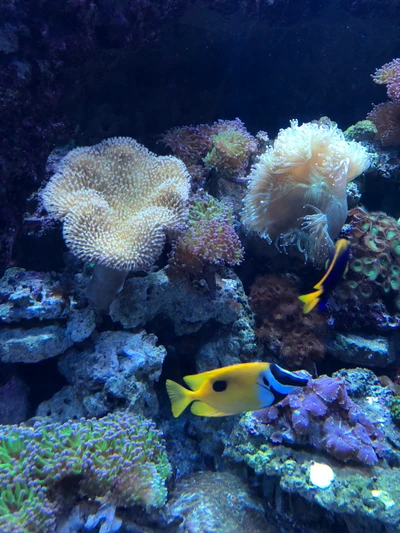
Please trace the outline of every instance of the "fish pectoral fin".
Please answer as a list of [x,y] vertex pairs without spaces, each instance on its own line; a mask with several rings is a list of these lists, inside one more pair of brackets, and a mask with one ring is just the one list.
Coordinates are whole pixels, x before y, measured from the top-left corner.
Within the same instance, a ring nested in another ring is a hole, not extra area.
[[304,304],[303,311],[306,315],[308,313],[318,304],[320,296],[322,295],[322,289],[321,289],[311,293],[305,295],[299,296],[299,300],[303,302]]
[[205,372],[201,374],[191,375],[183,377],[183,379],[188,386],[189,386],[192,391],[195,391],[199,389],[204,383],[205,382],[209,380],[209,372]]
[[195,401],[192,405],[191,407],[191,411],[194,415],[208,417],[216,417],[225,416],[230,413],[225,413],[220,411],[213,407],[201,401]]
[[192,393],[177,383],[171,380],[166,380],[166,387],[169,398],[171,403],[171,407],[173,415],[176,418],[181,414],[192,401]]

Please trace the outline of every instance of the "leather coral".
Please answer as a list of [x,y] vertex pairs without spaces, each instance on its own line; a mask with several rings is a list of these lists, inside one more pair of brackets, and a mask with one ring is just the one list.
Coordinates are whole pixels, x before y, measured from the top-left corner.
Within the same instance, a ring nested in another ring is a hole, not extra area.
[[69,248],[80,258],[117,269],[127,271],[151,266],[161,252],[165,239],[165,230],[171,229],[184,222],[186,215],[186,204],[189,192],[189,176],[183,162],[172,156],[158,157],[131,138],[111,138],[91,147],[77,148],[68,153],[42,193],[43,204],[51,216],[63,221],[63,234]]
[[347,211],[347,202],[346,189],[348,183],[369,167],[370,160],[365,148],[357,142],[346,141],[341,130],[332,122],[308,123],[299,126],[297,121],[291,121],[290,127],[279,132],[273,147],[269,147],[252,169],[247,193],[244,200],[243,221],[246,226],[270,242],[275,241],[285,252],[289,246],[295,246],[307,259],[320,264],[328,257],[333,247],[333,243],[346,219]]
[[74,149],[63,159],[57,171],[42,192],[43,205],[52,217],[63,222],[63,234],[67,245],[75,255],[82,259],[94,262],[96,266],[93,279],[97,281],[90,286],[88,295],[96,307],[106,310],[116,293],[120,290],[129,271],[150,268],[162,252],[167,233],[183,224],[187,215],[187,202],[190,186],[190,177],[183,162],[172,156],[157,156],[131,138],[109,138],[94,146]]

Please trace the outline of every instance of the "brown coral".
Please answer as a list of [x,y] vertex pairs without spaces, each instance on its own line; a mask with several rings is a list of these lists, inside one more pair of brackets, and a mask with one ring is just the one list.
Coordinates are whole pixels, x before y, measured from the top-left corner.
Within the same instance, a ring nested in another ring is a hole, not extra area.
[[377,130],[375,138],[380,141],[383,146],[400,146],[400,101],[393,102],[389,101],[374,106],[372,110],[368,113],[367,118],[369,120],[376,126]]
[[256,314],[256,335],[265,342],[266,346],[278,355],[283,360],[285,365],[294,368],[304,367],[307,362],[319,360],[324,356],[325,350],[323,340],[325,332],[325,318],[318,313],[303,315],[302,306],[298,299],[299,293],[291,280],[271,275],[265,275],[256,279],[250,290],[250,303],[253,310]]
[[296,246],[300,252],[304,253],[306,259],[322,264],[333,248],[333,243],[346,219],[347,211],[346,188],[349,182],[369,167],[369,157],[364,147],[355,142],[346,142],[342,132],[333,124],[325,121],[318,123],[309,123],[298,126],[297,121],[292,121],[290,127],[280,131],[273,147],[266,150],[252,170],[247,194],[244,201],[243,220],[244,224],[270,242],[275,241],[285,252],[289,246]]
[[43,204],[52,217],[63,221],[63,233],[67,244],[74,254],[85,260],[123,271],[146,268],[152,265],[162,250],[165,240],[165,233],[183,223],[186,216],[186,204],[189,192],[189,177],[185,165],[173,156],[158,157],[130,138],[111,138],[91,147],[78,148],[68,153],[42,193]]

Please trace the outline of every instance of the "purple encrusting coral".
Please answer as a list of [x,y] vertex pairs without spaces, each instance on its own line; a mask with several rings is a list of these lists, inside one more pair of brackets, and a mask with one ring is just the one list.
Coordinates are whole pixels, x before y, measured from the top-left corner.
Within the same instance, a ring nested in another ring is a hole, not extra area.
[[280,403],[256,414],[258,419],[271,425],[274,430],[270,437],[271,441],[276,444],[284,443],[295,444],[309,444],[318,449],[324,450],[342,462],[353,461],[372,466],[384,457],[387,448],[385,444],[383,432],[370,422],[356,404],[349,398],[345,384],[342,380],[323,376],[316,380],[310,380],[307,386],[288,396]]

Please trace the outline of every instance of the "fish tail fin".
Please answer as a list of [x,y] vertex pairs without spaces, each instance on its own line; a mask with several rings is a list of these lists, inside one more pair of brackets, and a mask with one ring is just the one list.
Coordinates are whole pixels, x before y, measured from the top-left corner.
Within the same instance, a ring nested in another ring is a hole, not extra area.
[[304,303],[303,312],[306,314],[310,312],[318,303],[323,292],[323,289],[320,289],[316,291],[311,293],[300,296],[299,295],[299,300],[303,302]]
[[191,392],[182,386],[175,382],[171,380],[166,380],[166,387],[169,398],[171,403],[171,407],[173,415],[176,419],[182,413],[193,400]]

